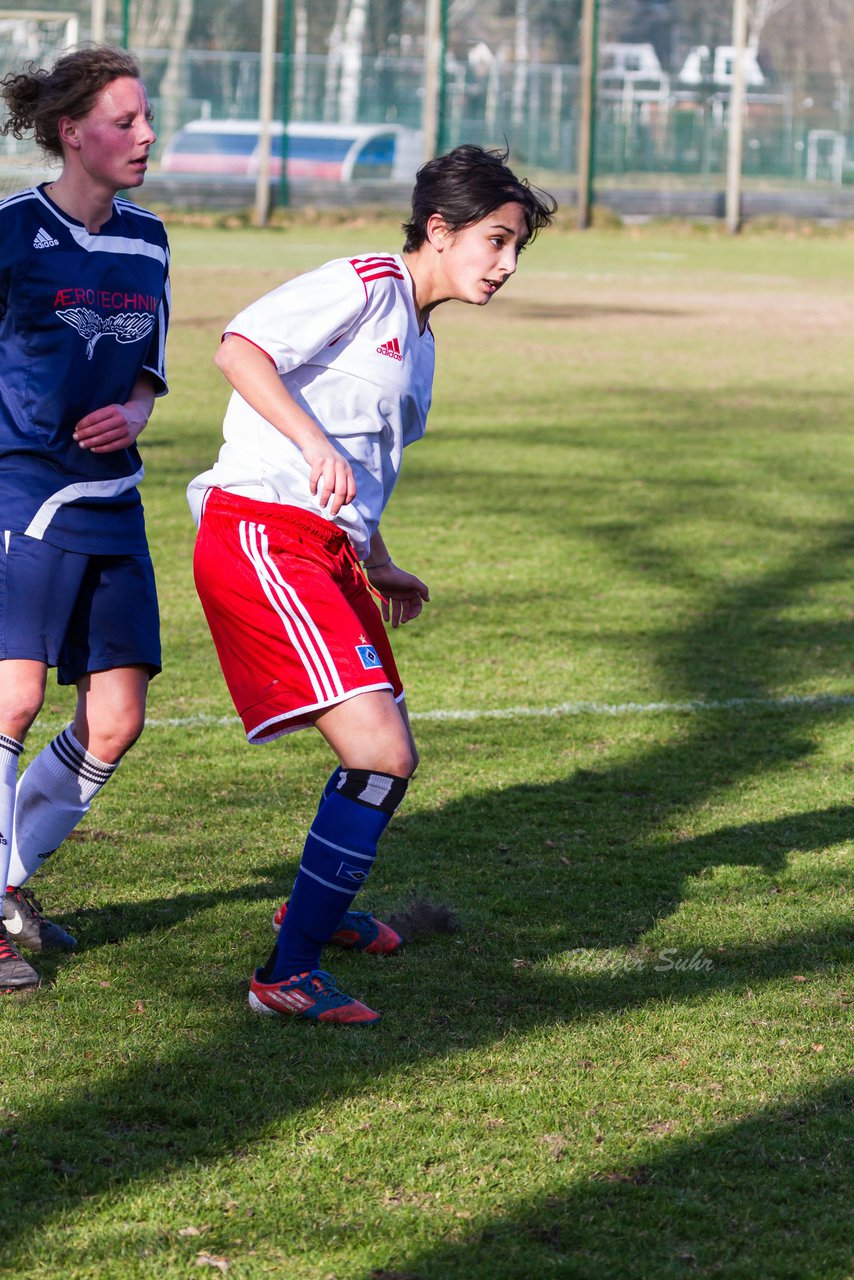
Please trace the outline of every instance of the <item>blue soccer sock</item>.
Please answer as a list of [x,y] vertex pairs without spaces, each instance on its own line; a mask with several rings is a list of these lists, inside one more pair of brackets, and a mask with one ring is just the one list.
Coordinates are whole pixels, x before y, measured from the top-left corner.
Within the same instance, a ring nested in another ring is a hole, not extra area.
[[338,765],[327,781],[323,790],[319,807],[321,807],[331,793],[337,789],[342,773],[342,767]]
[[408,778],[361,770],[339,770],[334,791],[328,787],[308,835],[286,915],[271,956],[258,976],[262,982],[276,982],[318,968],[322,949],[336,929],[368,875],[375,858],[380,837],[405,794]]

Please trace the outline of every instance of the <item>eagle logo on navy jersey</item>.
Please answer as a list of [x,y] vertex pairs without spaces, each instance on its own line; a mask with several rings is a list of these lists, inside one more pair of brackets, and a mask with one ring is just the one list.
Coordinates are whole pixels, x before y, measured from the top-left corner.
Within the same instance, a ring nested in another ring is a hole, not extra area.
[[86,307],[75,307],[56,311],[57,316],[76,329],[86,341],[86,349],[87,359],[92,359],[96,342],[103,336],[114,336],[118,342],[125,344],[139,341],[147,337],[155,326],[155,317],[149,313],[141,312],[124,313],[103,317]]

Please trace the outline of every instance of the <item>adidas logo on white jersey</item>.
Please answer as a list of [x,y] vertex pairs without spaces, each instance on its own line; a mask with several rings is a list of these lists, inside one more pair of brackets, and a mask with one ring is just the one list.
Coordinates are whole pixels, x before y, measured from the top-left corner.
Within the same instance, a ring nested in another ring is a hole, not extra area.
[[377,353],[384,355],[399,361],[403,359],[400,349],[399,341],[396,337],[391,340],[383,343],[377,347]]
[[33,241],[33,247],[37,249],[42,249],[52,247],[58,247],[59,241],[51,237],[47,231],[42,226],[37,233]]

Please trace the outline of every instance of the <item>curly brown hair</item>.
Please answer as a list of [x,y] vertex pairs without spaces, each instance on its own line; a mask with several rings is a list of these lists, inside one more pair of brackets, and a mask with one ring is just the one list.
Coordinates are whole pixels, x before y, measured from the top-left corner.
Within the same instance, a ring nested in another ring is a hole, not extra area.
[[57,123],[64,117],[80,119],[88,114],[101,90],[117,79],[125,77],[140,79],[140,67],[135,57],[126,51],[108,46],[93,46],[74,51],[59,58],[50,72],[30,62],[20,73],[10,73],[0,80],[0,91],[8,113],[0,130],[0,134],[22,139],[24,133],[32,130],[36,141],[43,151],[61,159],[63,154]]

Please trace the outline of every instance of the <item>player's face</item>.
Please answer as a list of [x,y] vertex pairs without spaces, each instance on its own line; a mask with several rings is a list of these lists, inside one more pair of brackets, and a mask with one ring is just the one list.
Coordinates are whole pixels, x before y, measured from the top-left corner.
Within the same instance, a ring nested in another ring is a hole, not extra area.
[[79,119],[60,122],[65,124],[66,159],[71,151],[91,179],[116,191],[141,186],[147,169],[149,150],[157,138],[151,124],[152,113],[145,89],[140,80],[130,77],[120,77],[103,88],[87,115]]
[[452,298],[484,306],[516,271],[519,253],[530,235],[521,206],[514,202],[501,206],[482,220],[450,234],[442,253],[442,262]]

